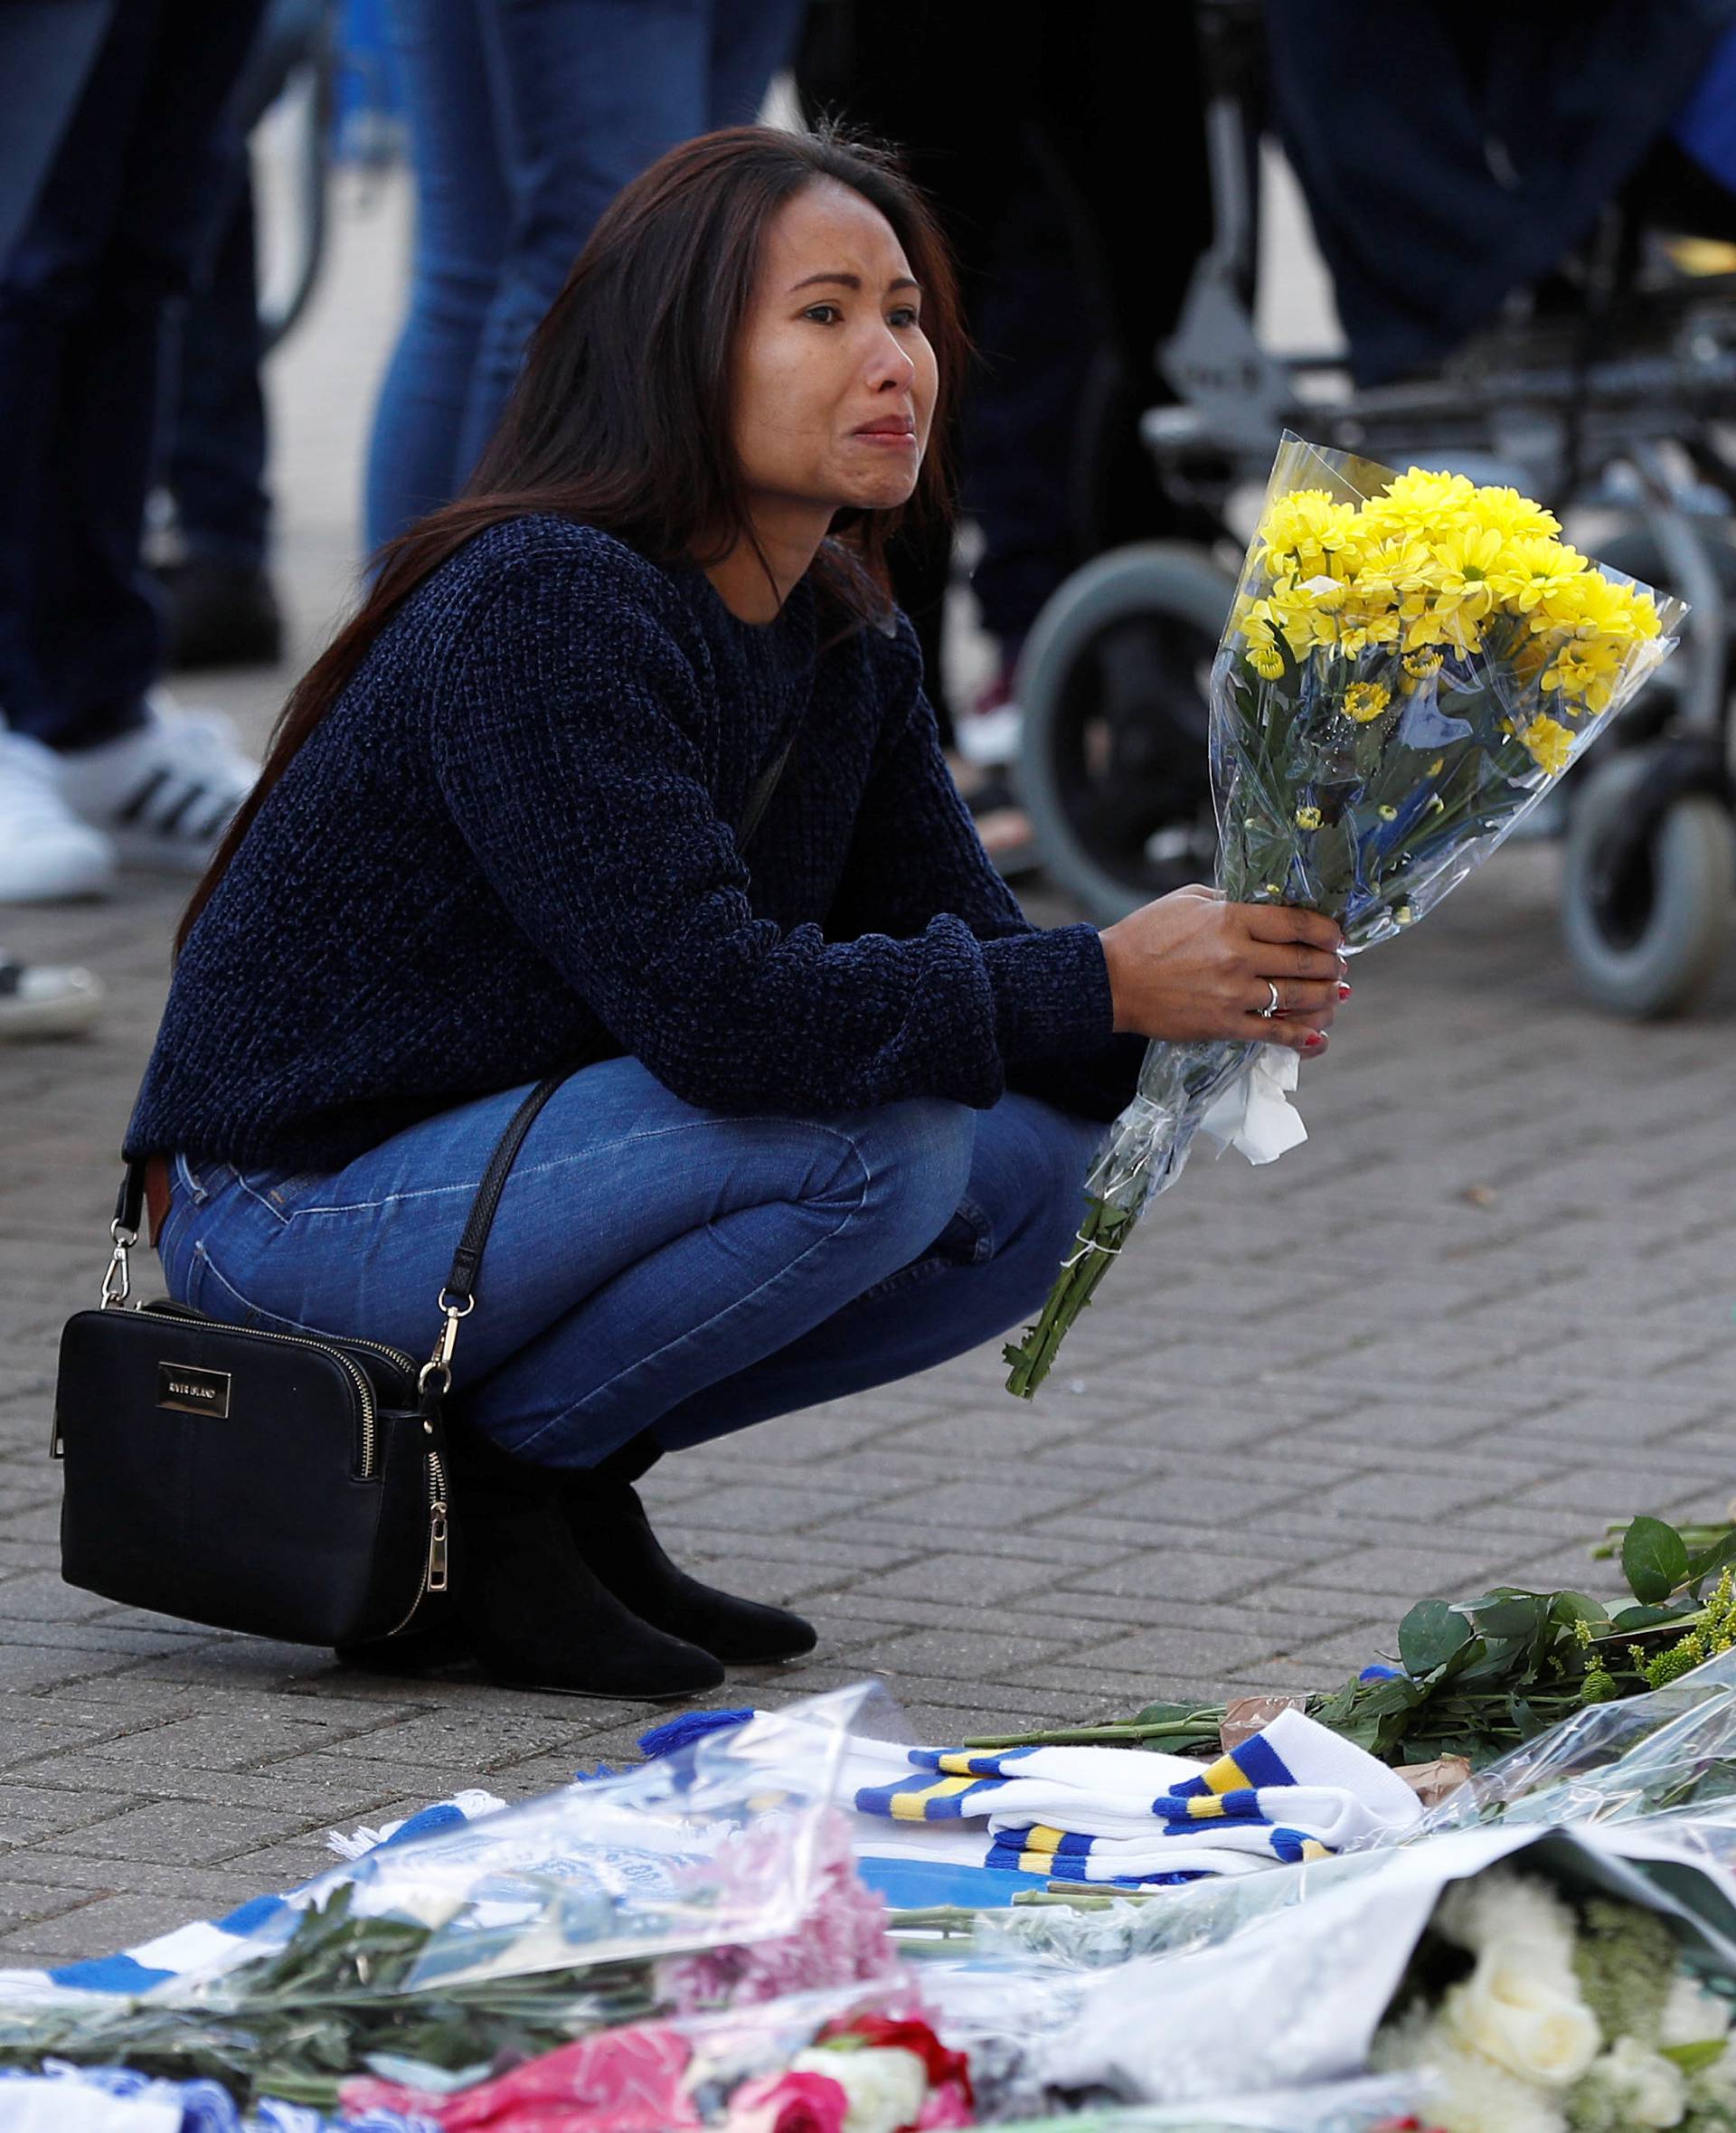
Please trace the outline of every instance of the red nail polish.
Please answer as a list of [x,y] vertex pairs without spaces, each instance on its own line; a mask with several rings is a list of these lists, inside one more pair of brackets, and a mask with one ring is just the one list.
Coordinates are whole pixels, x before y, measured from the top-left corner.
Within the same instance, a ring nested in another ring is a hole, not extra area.
[[1305,1041],[1305,1049],[1311,1052],[1320,1049],[1326,1041],[1322,1033],[1315,1031]]
[[1340,982],[1337,986],[1337,998],[1342,1002],[1349,999],[1352,994],[1352,987],[1349,983]]

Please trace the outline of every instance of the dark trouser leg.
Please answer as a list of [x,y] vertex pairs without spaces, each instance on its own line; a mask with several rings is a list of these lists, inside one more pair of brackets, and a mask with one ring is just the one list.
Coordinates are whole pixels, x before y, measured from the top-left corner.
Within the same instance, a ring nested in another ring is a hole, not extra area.
[[165,480],[175,498],[180,532],[189,552],[250,571],[263,567],[270,505],[265,484],[268,445],[265,406],[259,374],[260,352],[255,252],[254,199],[246,161],[205,281],[182,315],[175,353],[175,386]]
[[225,99],[244,59],[259,12],[257,0],[131,0],[118,10],[28,222],[0,281],[0,396],[8,442],[0,448],[0,698],[15,725],[60,748],[90,745],[136,726],[161,660],[159,624],[138,553],[157,422],[158,359],[165,305],[189,287],[202,238]]

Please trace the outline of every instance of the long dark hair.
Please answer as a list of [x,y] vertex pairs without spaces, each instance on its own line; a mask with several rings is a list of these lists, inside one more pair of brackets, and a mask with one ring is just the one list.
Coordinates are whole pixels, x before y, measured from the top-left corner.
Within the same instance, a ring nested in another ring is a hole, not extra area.
[[935,350],[939,381],[931,438],[914,496],[903,511],[842,514],[816,566],[825,590],[859,618],[884,601],[884,546],[907,512],[944,518],[952,507],[944,443],[967,351],[954,270],[937,222],[889,150],[830,127],[813,135],[744,126],[703,136],[672,150],[619,194],[606,212],[530,344],[524,370],[495,436],[460,495],[385,545],[362,606],[288,695],[259,778],[196,887],[175,935],[175,956],[288,762],[337,700],[392,613],[427,577],[482,531],[524,514],[558,514],[614,533],[656,562],[712,560],[753,533],[731,439],[732,361],[768,223],[805,186],[827,178],[860,193],[892,226],[923,293],[923,328]]

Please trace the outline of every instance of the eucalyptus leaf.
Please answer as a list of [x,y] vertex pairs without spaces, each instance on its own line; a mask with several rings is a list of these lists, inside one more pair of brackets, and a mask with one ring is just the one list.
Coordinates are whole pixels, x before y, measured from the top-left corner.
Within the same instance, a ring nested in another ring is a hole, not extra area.
[[1692,1556],[1686,1575],[1688,1582],[1696,1590],[1710,1577],[1736,1562],[1736,1528],[1732,1528],[1704,1549]]
[[1439,1600],[1425,1600],[1410,1609],[1401,1623],[1399,1633],[1400,1656],[1408,1674],[1419,1677],[1433,1672],[1471,1639],[1474,1633],[1471,1623],[1449,1603]]
[[1481,1654],[1458,1675],[1457,1679],[1460,1685],[1472,1682],[1501,1677],[1508,1674],[1529,1649],[1529,1637],[1480,1638]]
[[1477,1633],[1486,1638],[1529,1639],[1534,1636],[1540,1625],[1550,1618],[1550,1603],[1547,1598],[1533,1595],[1503,1600],[1475,1612],[1474,1620]]
[[1697,1611],[1690,1601],[1684,1600],[1660,1605],[1637,1605],[1621,1609],[1610,1619],[1610,1631],[1633,1634],[1679,1621]]
[[1656,1604],[1665,1601],[1687,1577],[1690,1559],[1686,1544],[1675,1528],[1654,1517],[1639,1516],[1631,1521],[1624,1537],[1621,1553],[1621,1567],[1636,1597],[1642,1603]]

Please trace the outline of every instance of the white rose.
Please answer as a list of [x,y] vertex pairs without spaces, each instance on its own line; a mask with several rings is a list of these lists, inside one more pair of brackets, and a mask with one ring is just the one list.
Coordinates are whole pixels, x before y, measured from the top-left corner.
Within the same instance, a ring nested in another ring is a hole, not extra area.
[[1568,2119],[1546,2092],[1503,2071],[1480,2055],[1451,2048],[1438,2039],[1431,2056],[1425,2062],[1436,2078],[1426,2108],[1429,2122],[1452,2128],[1452,2133],[1568,2133]]
[[1473,1976],[1447,1993],[1441,2008],[1441,2023],[1454,2041],[1524,2079],[1544,2087],[1565,2087],[1579,2079],[1596,2058],[1601,2040],[1598,2026],[1571,1978],[1538,1966],[1529,1948],[1515,1950],[1486,1949],[1478,1957]]
[[1722,1998],[1703,1989],[1693,1977],[1679,1975],[1673,1984],[1662,2013],[1659,2041],[1664,2047],[1706,2043],[1725,2038],[1731,2024],[1729,2010]]
[[890,2047],[812,2048],[797,2053],[790,2062],[793,2071],[821,2073],[838,2082],[848,2099],[843,2133],[892,2133],[919,2120],[928,2092],[927,2069],[922,2060],[910,2051]]
[[1587,2081],[1619,2107],[1622,2125],[1635,2128],[1667,2128],[1678,2126],[1687,2108],[1687,2088],[1683,2073],[1677,2067],[1632,2037],[1623,2037],[1590,2068]]
[[1566,1902],[1546,1883],[1499,1866],[1449,1886],[1443,1893],[1433,1920],[1436,1929],[1476,1956],[1494,1947],[1516,1954],[1522,1946],[1542,1968],[1564,1973],[1571,1970],[1576,1939],[1575,1915]]

